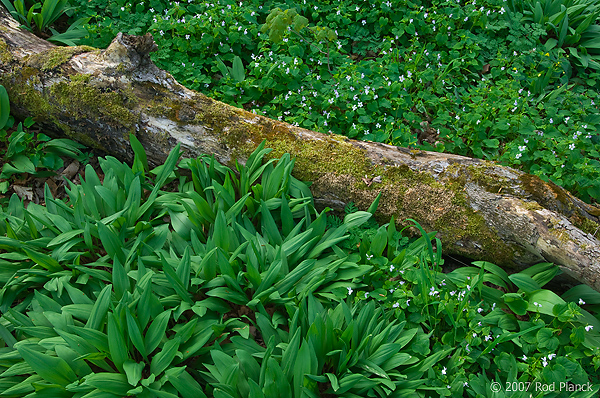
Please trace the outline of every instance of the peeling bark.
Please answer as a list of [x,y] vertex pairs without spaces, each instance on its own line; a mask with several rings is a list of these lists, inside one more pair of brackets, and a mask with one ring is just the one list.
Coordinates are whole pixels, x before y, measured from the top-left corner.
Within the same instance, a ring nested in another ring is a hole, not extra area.
[[325,135],[259,116],[214,100],[181,86],[172,76],[154,65],[148,55],[156,46],[151,36],[135,37],[120,34],[107,49],[102,51],[87,47],[59,48],[19,29],[17,23],[0,8],[0,82],[9,92],[12,110],[20,117],[32,116],[46,131],[66,136],[129,161],[133,154],[128,141],[129,133],[134,133],[145,147],[149,161],[159,165],[176,144],[180,143],[187,156],[197,156],[204,153],[213,154],[220,163],[231,165],[236,158],[242,163],[261,141],[266,140],[273,158],[287,152],[296,157],[295,175],[300,179],[314,181],[311,188],[318,206],[340,210],[350,201],[365,209],[381,191],[378,217],[385,222],[393,215],[396,220],[415,219],[426,229],[438,231],[445,252],[518,269],[543,261],[555,262],[569,276],[600,291],[600,243],[595,236],[599,226],[600,209],[586,204],[554,184],[544,182],[538,178],[494,163],[455,155],[411,150],[377,143],[354,141],[341,136]]

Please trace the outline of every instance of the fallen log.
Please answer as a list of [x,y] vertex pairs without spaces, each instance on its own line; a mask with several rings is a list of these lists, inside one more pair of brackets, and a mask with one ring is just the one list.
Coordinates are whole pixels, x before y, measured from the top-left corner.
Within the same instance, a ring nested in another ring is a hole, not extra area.
[[377,143],[354,141],[341,136],[321,134],[267,118],[225,104],[183,87],[171,75],[155,66],[148,55],[156,46],[151,35],[137,37],[119,34],[105,51],[87,47],[57,47],[23,30],[4,10],[0,8],[0,83],[8,89],[13,113],[21,117],[32,116],[45,131],[70,137],[90,147],[98,148],[122,159],[132,160],[133,154],[127,138],[133,132],[145,147],[149,161],[159,165],[178,142],[188,155],[213,154],[220,163],[231,165],[237,159],[242,163],[261,141],[266,140],[273,158],[287,152],[296,158],[295,177],[314,182],[311,186],[317,206],[341,210],[350,201],[365,210],[378,194],[382,194],[377,215],[380,221],[415,219],[427,230],[435,230],[443,243],[444,253],[455,254],[518,269],[543,261],[554,262],[569,276],[600,291],[600,243],[596,236],[599,226],[600,210],[581,201],[560,187],[531,175],[487,161],[448,154],[406,149]]

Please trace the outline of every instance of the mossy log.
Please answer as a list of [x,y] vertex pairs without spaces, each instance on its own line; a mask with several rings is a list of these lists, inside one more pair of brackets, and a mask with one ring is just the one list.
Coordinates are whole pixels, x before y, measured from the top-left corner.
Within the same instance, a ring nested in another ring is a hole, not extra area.
[[127,138],[133,132],[145,147],[149,161],[160,164],[178,142],[189,156],[213,153],[218,161],[231,166],[236,158],[242,163],[261,141],[266,140],[273,158],[287,152],[296,158],[295,175],[300,179],[314,182],[311,186],[317,206],[340,210],[351,201],[364,210],[382,192],[377,215],[380,221],[415,219],[427,230],[435,230],[443,243],[444,253],[493,262],[508,268],[519,269],[543,261],[555,262],[569,276],[600,291],[600,243],[596,236],[599,225],[600,210],[579,200],[561,188],[531,175],[490,162],[448,154],[412,150],[377,143],[354,141],[341,136],[321,134],[267,118],[225,104],[183,87],[169,74],[154,65],[148,55],[156,46],[151,36],[134,37],[120,34],[105,51],[86,47],[59,48],[22,30],[4,10],[0,10],[0,82],[8,90],[13,112],[20,117],[32,116],[44,131],[67,136],[89,146],[103,150],[122,159],[131,160],[133,154]]

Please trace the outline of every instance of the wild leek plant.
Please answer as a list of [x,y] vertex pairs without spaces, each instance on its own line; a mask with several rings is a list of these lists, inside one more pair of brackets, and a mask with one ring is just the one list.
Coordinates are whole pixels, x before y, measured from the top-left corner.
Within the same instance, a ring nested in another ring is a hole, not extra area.
[[[88,164],[80,184],[71,183],[66,201],[55,199],[46,188],[45,207],[30,202],[26,209],[15,195],[0,213],[0,339],[0,394],[7,397],[250,397],[254,398],[339,396],[344,397],[475,396],[488,392],[492,382],[521,381],[580,383],[591,380],[599,366],[597,306],[600,294],[580,286],[561,297],[540,288],[557,273],[550,264],[509,276],[499,268],[485,262],[444,275],[439,268],[443,263],[440,244],[432,232],[412,241],[397,231],[394,221],[380,227],[369,223],[378,200],[366,212],[350,207],[342,220],[316,210],[308,187],[292,175],[294,161],[288,155],[266,161],[269,150],[260,145],[243,165],[236,164],[237,173],[208,156],[181,160],[178,146],[161,166],[151,169],[140,143],[131,135],[135,158],[132,167],[108,156],[100,161],[103,177]],[[594,396],[600,386],[580,396]]]

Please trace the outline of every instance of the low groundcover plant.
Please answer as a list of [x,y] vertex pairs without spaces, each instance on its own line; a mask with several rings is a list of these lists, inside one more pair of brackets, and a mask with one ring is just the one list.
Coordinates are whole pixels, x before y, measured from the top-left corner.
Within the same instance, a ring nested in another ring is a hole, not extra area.
[[214,98],[298,126],[355,138],[494,160],[540,176],[570,190],[586,201],[600,201],[600,156],[598,96],[599,56],[597,47],[599,10],[595,0],[565,1],[510,0],[456,1],[441,0],[409,2],[402,0],[371,0],[359,2],[301,1],[284,5],[278,2],[238,2],[229,0],[165,2],[156,0],[134,3],[123,0],[111,3],[93,0],[74,1],[79,17],[90,17],[88,44],[105,48],[119,31],[134,34],[153,33],[159,50],[151,55],[156,64],[172,73],[179,82]]
[[[131,135],[135,157],[132,167],[111,157],[100,159],[103,180],[89,164],[79,185],[71,183],[65,200],[54,199],[47,188],[44,207],[30,202],[26,208],[15,195],[0,213],[0,312],[0,395],[8,397],[303,397],[362,397],[487,396],[493,382],[595,384],[593,390],[570,396],[593,397],[600,387],[594,375],[600,366],[598,309],[600,294],[581,285],[560,296],[542,287],[558,273],[553,264],[541,264],[511,276],[495,265],[481,262],[443,274],[440,242],[414,222],[409,223],[423,234],[419,239],[406,239],[393,221],[380,227],[371,220],[378,200],[365,212],[349,206],[343,219],[315,209],[308,186],[292,176],[294,162],[288,155],[266,161],[269,150],[260,145],[243,166],[237,163],[236,172],[207,156],[181,160],[178,146],[161,166],[151,170],[140,143]],[[546,393],[531,391],[535,397]]]

